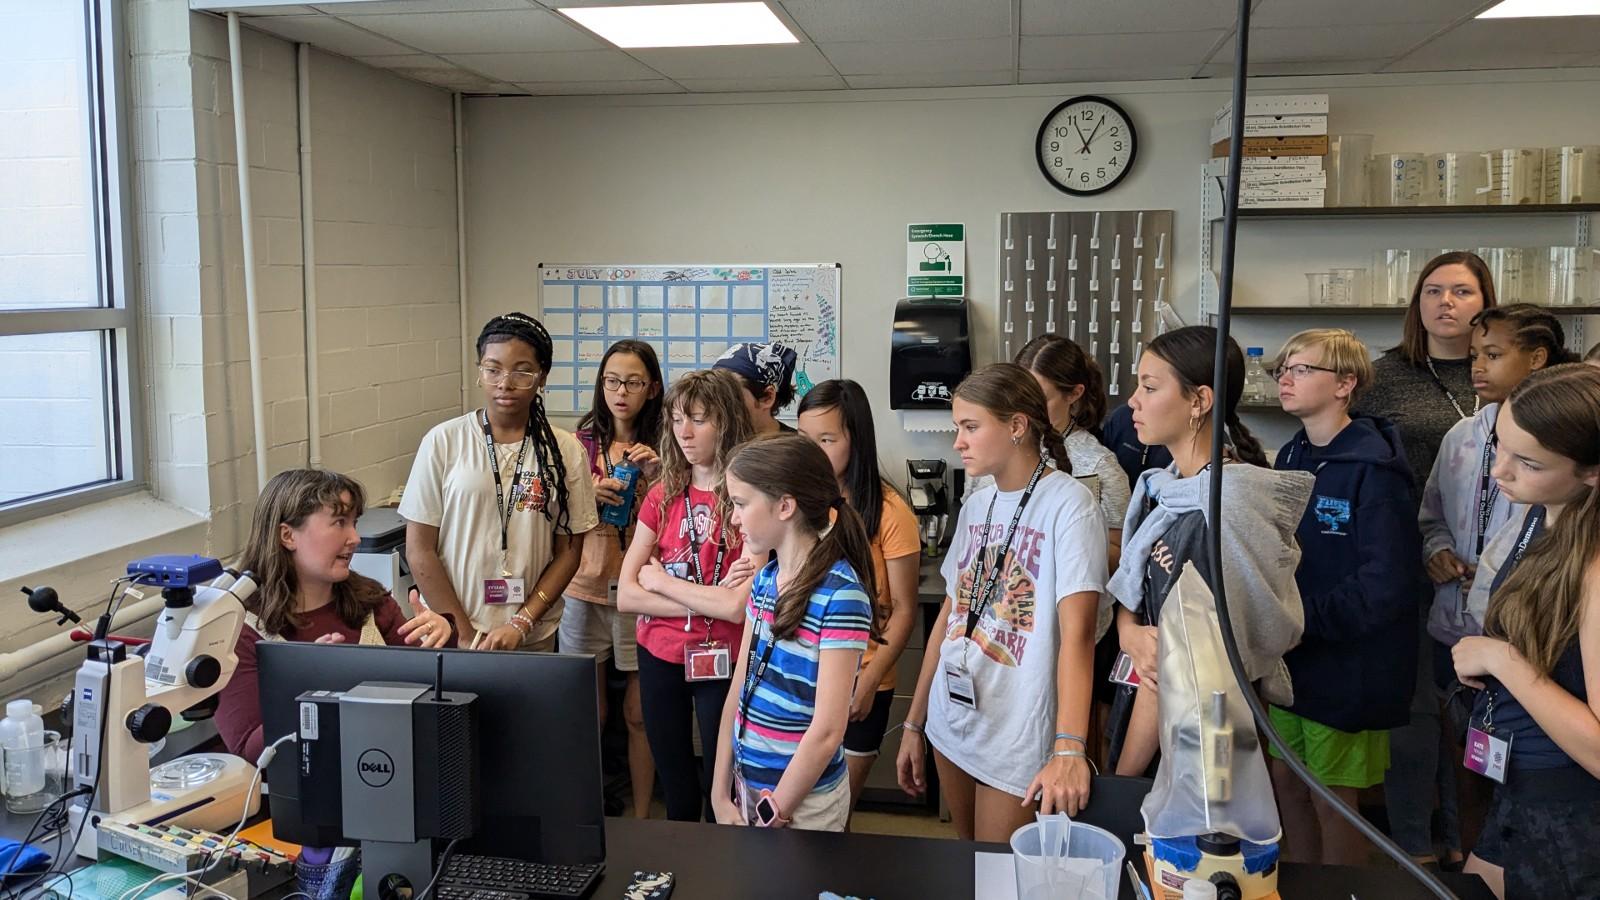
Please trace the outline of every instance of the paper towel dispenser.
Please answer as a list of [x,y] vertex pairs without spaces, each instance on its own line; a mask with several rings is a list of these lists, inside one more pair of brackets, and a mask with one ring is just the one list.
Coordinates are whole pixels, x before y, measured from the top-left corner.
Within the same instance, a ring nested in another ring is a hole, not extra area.
[[966,298],[906,298],[897,302],[892,336],[890,369],[890,405],[892,409],[949,409],[956,386],[972,370]]

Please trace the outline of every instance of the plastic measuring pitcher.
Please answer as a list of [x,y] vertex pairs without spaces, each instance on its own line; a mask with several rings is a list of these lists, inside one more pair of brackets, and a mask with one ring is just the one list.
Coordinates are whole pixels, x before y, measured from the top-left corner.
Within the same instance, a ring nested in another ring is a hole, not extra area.
[[1105,830],[1091,825],[1073,822],[1064,813],[1051,816],[1038,816],[1036,821],[1017,830],[1010,839],[1016,879],[1018,900],[1066,900],[1071,897],[1086,900],[1116,900],[1125,848],[1121,841]]

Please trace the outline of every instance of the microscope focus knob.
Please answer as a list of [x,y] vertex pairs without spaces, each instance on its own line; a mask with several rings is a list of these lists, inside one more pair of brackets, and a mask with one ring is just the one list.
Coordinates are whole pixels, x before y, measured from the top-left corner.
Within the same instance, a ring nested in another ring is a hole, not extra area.
[[170,730],[172,723],[172,716],[169,710],[160,705],[147,703],[129,714],[126,724],[133,737],[141,743],[153,743],[165,737]]
[[216,684],[220,678],[221,672],[221,663],[214,657],[207,655],[203,655],[192,659],[185,669],[185,677],[191,686],[202,688],[209,688]]

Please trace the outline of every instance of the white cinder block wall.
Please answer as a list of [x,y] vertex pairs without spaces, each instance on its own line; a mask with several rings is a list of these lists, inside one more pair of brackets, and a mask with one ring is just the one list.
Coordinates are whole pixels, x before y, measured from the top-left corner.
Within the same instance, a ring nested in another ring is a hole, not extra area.
[[[374,501],[388,496],[404,479],[422,433],[460,408],[460,371],[451,108],[449,94],[313,50],[311,62],[312,158],[317,269],[322,465],[359,478]],[[199,243],[201,260],[199,337],[204,356],[206,487],[212,526],[211,553],[233,553],[245,537],[258,489],[251,438],[250,382],[232,103],[224,19],[189,13]],[[243,39],[256,260],[269,473],[305,464],[308,456],[299,144],[295,46],[246,28]]]
[[[97,520],[94,507],[0,531],[0,566],[0,616],[21,625],[0,637],[0,652],[25,645],[57,630],[21,605],[20,585],[53,584],[68,605],[87,613],[104,603],[105,584],[133,558],[160,552],[233,556],[241,547],[257,497],[231,90],[225,20],[189,11],[186,0],[130,0],[126,8],[135,281],[144,361],[136,398],[144,417],[151,499],[131,500]],[[404,480],[422,433],[460,410],[461,364],[451,95],[325,53],[313,52],[311,104],[319,315],[323,465],[360,478],[372,500],[382,501]],[[299,148],[294,45],[246,28],[243,42],[263,367],[269,473],[305,464],[307,451]],[[0,72],[12,73],[26,60],[6,53]],[[0,87],[0,117],[11,120],[7,89]]]

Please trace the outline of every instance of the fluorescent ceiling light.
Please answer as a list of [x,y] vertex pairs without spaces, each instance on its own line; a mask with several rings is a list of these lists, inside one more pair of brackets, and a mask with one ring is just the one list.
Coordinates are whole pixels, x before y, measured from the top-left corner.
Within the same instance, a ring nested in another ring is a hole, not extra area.
[[1526,18],[1580,16],[1600,16],[1600,0],[1503,0],[1501,2],[1480,14],[1476,18]]
[[764,2],[726,2],[659,5],[655,6],[579,7],[558,9],[563,14],[621,49],[798,43],[797,39]]

